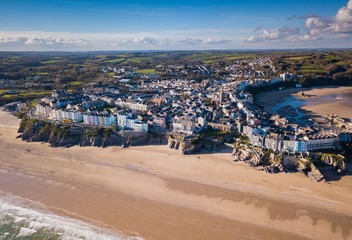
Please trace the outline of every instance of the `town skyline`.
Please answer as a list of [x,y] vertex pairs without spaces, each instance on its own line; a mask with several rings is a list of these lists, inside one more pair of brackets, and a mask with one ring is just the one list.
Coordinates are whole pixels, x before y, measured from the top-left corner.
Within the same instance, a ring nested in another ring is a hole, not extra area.
[[86,51],[151,50],[194,50],[243,49],[285,49],[308,48],[352,48],[352,0],[322,1],[317,4],[314,0],[304,1],[244,1],[201,1],[176,1],[167,2],[159,1],[153,1],[146,3],[139,1],[134,1],[127,3],[108,1],[101,2],[95,1],[40,1],[28,2],[20,0],[1,2],[0,33],[0,51]]

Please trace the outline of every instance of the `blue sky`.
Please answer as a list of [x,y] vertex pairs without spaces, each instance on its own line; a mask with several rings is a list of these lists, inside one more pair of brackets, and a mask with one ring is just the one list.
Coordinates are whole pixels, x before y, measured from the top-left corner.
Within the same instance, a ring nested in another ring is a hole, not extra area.
[[352,0],[250,0],[214,1],[200,0],[162,1],[134,0],[126,1],[110,0],[106,1],[82,0],[0,0],[0,50],[172,50],[229,49],[296,48],[328,47],[329,48],[352,47]]

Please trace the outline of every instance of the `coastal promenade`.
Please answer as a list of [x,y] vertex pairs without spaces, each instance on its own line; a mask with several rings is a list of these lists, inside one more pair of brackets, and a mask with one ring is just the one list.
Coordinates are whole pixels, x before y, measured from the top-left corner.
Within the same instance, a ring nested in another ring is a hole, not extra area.
[[46,144],[38,143],[28,143],[16,138],[19,120],[5,112],[0,111],[0,191],[41,203],[53,212],[111,228],[129,235],[142,237],[146,239],[304,239],[352,239],[352,211],[351,207],[352,193],[352,176],[344,176],[340,180],[326,183],[314,183],[301,174],[268,174],[257,171],[243,163],[233,163],[229,152],[185,156],[164,146],[147,146],[124,149],[115,146],[103,149],[93,147],[51,148]]

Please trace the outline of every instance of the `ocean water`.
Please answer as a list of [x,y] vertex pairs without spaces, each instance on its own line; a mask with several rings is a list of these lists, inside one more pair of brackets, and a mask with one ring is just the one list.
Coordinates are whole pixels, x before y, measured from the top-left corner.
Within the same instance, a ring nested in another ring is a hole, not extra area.
[[306,104],[306,100],[304,99],[299,99],[294,96],[290,96],[283,99],[283,100],[279,102],[273,107],[272,106],[272,111],[275,113],[279,113],[280,115],[279,111],[282,107],[286,106],[290,106],[294,108],[295,110],[295,116],[287,117],[290,119],[294,119],[295,121],[299,121],[305,116],[299,109]]
[[0,194],[0,240],[82,240],[140,240],[143,238],[126,236],[122,234],[106,228],[99,227],[77,220],[57,215],[51,212],[41,205],[40,204],[17,197],[9,195]]
[[[352,108],[352,93],[340,93],[338,94],[327,94],[320,96],[313,96],[305,98],[300,98],[297,96],[288,96],[284,98],[275,105],[271,109],[273,113],[284,115],[281,111],[281,108],[288,106],[290,106],[293,112],[294,109],[294,113],[285,117],[305,124],[309,124],[309,121],[307,121],[307,116],[305,111],[300,108],[303,106],[313,106],[322,104],[338,102],[343,104]],[[334,112],[333,108],[331,111]]]

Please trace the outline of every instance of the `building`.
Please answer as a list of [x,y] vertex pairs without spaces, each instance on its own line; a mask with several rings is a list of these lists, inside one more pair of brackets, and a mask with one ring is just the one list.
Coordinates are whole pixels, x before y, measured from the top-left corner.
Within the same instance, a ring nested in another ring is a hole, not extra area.
[[282,80],[285,81],[290,81],[295,79],[293,78],[295,78],[293,74],[289,73],[282,73],[284,74],[280,74],[280,78],[284,79]]
[[309,151],[313,151],[327,149],[333,149],[337,148],[338,145],[339,147],[340,141],[339,137],[331,137],[325,136],[327,137],[319,137],[309,138],[308,142],[307,143],[307,150]]
[[84,114],[83,116],[83,120],[84,124],[91,125],[92,125],[111,126],[117,122],[116,118],[117,117],[112,114],[107,112],[102,112],[98,113],[92,113]]
[[119,99],[115,101],[115,104],[118,106],[128,108],[132,110],[139,111],[147,111],[153,106],[150,104],[143,103],[131,101],[123,101],[120,99]]
[[208,125],[208,127],[209,125],[212,129],[221,131],[226,132],[231,132],[233,128],[233,126],[232,125],[222,124],[209,122]]
[[79,111],[73,111],[69,110],[69,111],[53,109],[50,113],[50,119],[60,121],[66,120],[70,120],[73,122],[79,122],[83,121],[83,116],[81,112]]
[[64,89],[60,90],[53,90],[52,93],[52,97],[57,98],[61,97],[65,97],[67,95],[67,91]]
[[42,102],[40,102],[36,104],[36,115],[40,115],[45,117],[49,117],[52,110],[52,108],[44,103]]
[[156,131],[165,131],[166,129],[166,118],[164,117],[155,117],[153,120],[153,130]]
[[89,113],[83,115],[83,120],[84,124],[91,125],[99,125],[99,118],[97,114]]
[[127,119],[127,126],[125,126],[129,129],[131,129],[135,131],[143,132],[147,132],[148,130],[148,124],[146,123],[144,123],[138,119]]
[[125,128],[127,125],[127,120],[128,116],[126,115],[121,114],[117,114],[117,125],[122,128]]
[[195,125],[193,121],[187,116],[183,116],[179,118],[173,123],[173,132],[188,135],[192,135],[195,129]]

